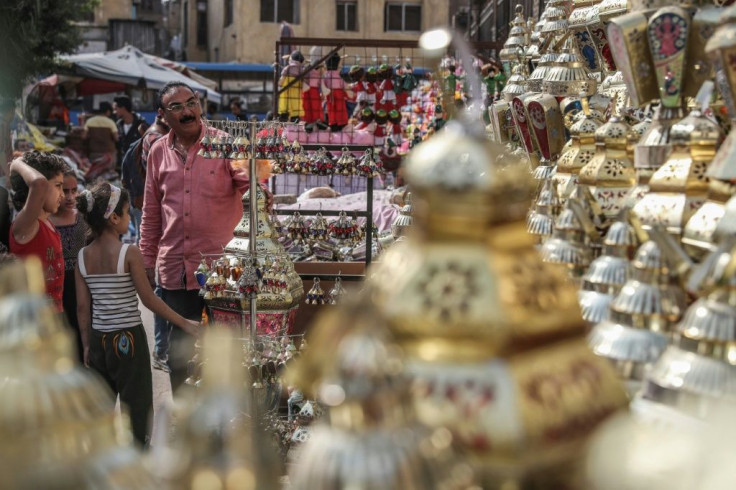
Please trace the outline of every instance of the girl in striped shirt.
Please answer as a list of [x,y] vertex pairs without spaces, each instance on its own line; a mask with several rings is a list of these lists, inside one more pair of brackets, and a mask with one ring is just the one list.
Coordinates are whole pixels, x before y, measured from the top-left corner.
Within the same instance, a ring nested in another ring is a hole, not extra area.
[[142,256],[138,247],[121,243],[120,236],[126,232],[130,221],[128,192],[108,183],[100,183],[90,190],[86,190],[77,198],[77,207],[84,217],[93,234],[93,241],[79,251],[77,266],[75,270],[78,321],[82,338],[84,363],[99,373],[129,411],[133,435],[140,444],[146,445],[150,437],[150,421],[153,398],[150,353],[138,306],[138,294],[145,307],[193,335],[198,333],[198,323],[184,318],[176,313],[155,295],[147,279]]

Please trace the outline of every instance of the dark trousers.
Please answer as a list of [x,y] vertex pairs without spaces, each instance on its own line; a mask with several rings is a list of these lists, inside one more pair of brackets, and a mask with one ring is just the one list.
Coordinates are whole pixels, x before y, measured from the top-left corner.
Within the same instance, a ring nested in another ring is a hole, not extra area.
[[74,270],[65,270],[63,297],[63,307],[67,322],[72,331],[77,348],[77,355],[80,363],[83,363],[83,349],[77,317],[77,309],[75,277]]
[[[188,363],[193,357],[195,352],[194,346],[196,338],[176,326],[172,326],[171,330],[168,362],[170,369],[170,380],[173,393],[183,385],[188,375],[187,369]],[[162,300],[173,310],[186,319],[200,321],[204,305],[204,301],[197,290],[187,290],[183,289],[171,290],[162,288],[161,295]]]
[[90,346],[90,366],[102,376],[115,394],[120,396],[121,403],[127,407],[130,418],[132,432],[136,441],[143,446],[147,445],[150,439],[150,433],[153,411],[153,393],[150,357],[146,334],[143,325],[135,327],[115,330],[110,332],[91,331]]

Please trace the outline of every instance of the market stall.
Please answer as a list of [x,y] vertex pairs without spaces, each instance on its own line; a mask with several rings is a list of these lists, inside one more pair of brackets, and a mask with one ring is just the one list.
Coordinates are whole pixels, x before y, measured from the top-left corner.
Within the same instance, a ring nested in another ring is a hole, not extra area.
[[[347,44],[289,54],[289,60],[277,59],[284,121],[208,123],[198,151],[205,158],[224,159],[264,180],[266,167],[277,190],[286,182],[300,192],[316,185],[333,192],[332,197],[307,196],[269,211],[266,188],[254,185],[243,199],[243,218],[222,254],[204,257],[196,274],[212,325],[191,365],[196,396],[174,413],[178,434],[155,455],[160,479],[172,487],[290,488],[573,489],[733,489],[731,426],[735,399],[736,285],[736,170],[733,149],[736,90],[729,70],[735,45],[736,7],[550,0],[537,23],[518,7],[499,60],[509,76],[503,88],[483,81],[470,47],[446,30],[429,31],[420,40],[422,63],[439,75],[409,91],[396,124],[403,139],[425,99],[436,123],[407,148],[401,171],[412,193],[401,193],[401,210],[380,187],[395,156],[374,118],[393,97],[354,99],[375,115],[373,120],[344,122],[349,94],[370,70]],[[13,296],[0,302],[0,345],[15,362],[0,365],[1,373],[23,380],[22,361],[44,382],[55,365],[60,380],[68,383],[79,369],[63,370],[64,349],[53,350],[51,338],[65,339],[38,304]],[[311,91],[307,74],[323,63],[332,76],[326,119],[305,120],[303,94]],[[0,391],[13,407],[3,429],[23,415],[24,397],[7,382]],[[72,459],[52,450],[47,457],[58,468],[66,460],[88,472],[95,459],[79,450]],[[18,317],[32,326],[34,341],[16,347]],[[83,419],[104,427],[109,403]],[[30,475],[28,460],[8,450],[8,461]],[[122,453],[121,445],[95,439],[92,447]],[[287,69],[301,57],[309,60],[306,71]],[[37,419],[53,429],[53,410]],[[299,316],[311,308],[309,326],[299,325]],[[386,54],[404,67],[405,52]],[[51,389],[35,383],[39,399]],[[66,440],[84,446],[75,433]],[[335,186],[348,196],[334,198]],[[466,72],[468,88],[457,78]],[[300,98],[288,100],[294,86]]]

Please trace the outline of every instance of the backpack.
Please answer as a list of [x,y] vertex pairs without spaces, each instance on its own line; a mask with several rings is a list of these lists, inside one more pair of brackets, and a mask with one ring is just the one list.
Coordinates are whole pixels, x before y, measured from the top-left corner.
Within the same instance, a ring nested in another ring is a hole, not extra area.
[[123,187],[127,189],[130,195],[131,204],[137,209],[142,209],[146,175],[146,170],[142,163],[142,137],[133,143],[126,152],[121,163],[121,178]]

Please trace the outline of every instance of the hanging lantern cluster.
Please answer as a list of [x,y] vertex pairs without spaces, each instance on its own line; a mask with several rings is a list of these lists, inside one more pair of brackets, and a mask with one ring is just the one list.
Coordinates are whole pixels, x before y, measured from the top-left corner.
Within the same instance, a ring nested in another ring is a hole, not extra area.
[[320,284],[320,278],[316,277],[313,280],[313,284],[306,296],[305,304],[320,305],[326,304],[329,305],[336,305],[344,298],[346,291],[342,285],[342,279],[338,276],[335,280],[334,285],[327,294],[325,293]]
[[206,300],[225,297],[228,291],[237,291],[240,295],[245,296],[252,294],[285,295],[289,288],[289,282],[287,278],[289,271],[289,265],[285,257],[269,254],[259,261],[254,261],[248,257],[228,257],[217,259],[209,266],[204,258],[195,273],[195,278],[200,285],[202,294]]
[[385,172],[383,163],[378,157],[376,151],[372,148],[366,149],[360,158],[356,158],[347,147],[343,147],[339,156],[335,157],[323,147],[315,151],[307,153],[298,141],[294,141],[291,145],[285,146],[283,151],[273,160],[273,174],[291,173],[319,175],[341,175],[346,176],[355,175],[363,177],[377,177]]
[[[324,261],[350,261],[359,260],[365,254],[366,226],[359,224],[356,215],[350,216],[344,211],[340,212],[337,218],[328,220],[319,212],[313,217],[307,218],[296,211],[280,225],[282,231],[279,238],[280,242],[292,258],[309,261],[313,259]],[[381,250],[377,237],[377,228],[374,222],[372,227],[374,234],[373,249],[373,255],[377,256]]]
[[258,159],[277,159],[290,144],[284,136],[284,129],[282,123],[270,123],[266,125],[261,125],[254,142],[250,141],[249,136],[250,126],[241,122],[229,121],[208,121],[207,131],[201,140],[198,155],[210,159],[224,159],[244,160],[254,156]]

